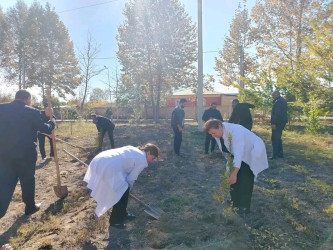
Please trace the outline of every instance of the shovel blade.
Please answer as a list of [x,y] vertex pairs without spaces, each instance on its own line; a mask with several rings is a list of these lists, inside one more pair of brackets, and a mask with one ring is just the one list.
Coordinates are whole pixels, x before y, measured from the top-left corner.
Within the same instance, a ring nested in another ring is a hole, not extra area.
[[54,186],[54,191],[57,197],[61,198],[65,198],[68,194],[68,191],[67,186]]
[[143,211],[152,217],[157,220],[159,220],[160,216],[161,215],[157,214],[152,210],[148,208],[147,208]]
[[155,207],[149,206],[147,206],[144,211],[149,215],[158,220],[164,213],[165,212],[160,209]]

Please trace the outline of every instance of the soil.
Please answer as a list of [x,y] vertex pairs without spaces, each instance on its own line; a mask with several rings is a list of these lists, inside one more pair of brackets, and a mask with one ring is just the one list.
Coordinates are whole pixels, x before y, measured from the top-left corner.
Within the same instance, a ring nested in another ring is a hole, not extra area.
[[[61,184],[68,186],[69,194],[64,200],[57,198],[53,190],[56,175],[54,162],[49,158],[45,160],[38,159],[36,170],[36,202],[42,202],[42,209],[29,217],[24,215],[24,205],[21,199],[20,184],[16,189],[6,215],[0,221],[0,245],[8,243],[16,249],[333,249],[332,216],[322,211],[332,203],[333,192],[332,188],[333,182],[331,177],[333,173],[332,163],[324,166],[316,163],[300,154],[292,155],[286,154],[286,158],[270,162],[270,168],[262,173],[255,184],[250,214],[244,218],[232,213],[226,215],[223,211],[224,205],[214,199],[213,194],[219,190],[222,167],[225,163],[220,152],[216,151],[209,155],[204,155],[204,134],[197,131],[196,124],[187,124],[183,136],[183,142],[181,148],[184,157],[175,156],[173,152],[173,136],[168,124],[118,124],[115,131],[115,143],[117,147],[128,145],[136,146],[150,142],[157,144],[161,148],[162,154],[158,161],[152,164],[142,172],[135,184],[132,193],[145,202],[161,209],[165,212],[160,219],[156,220],[144,212],[144,207],[132,199],[129,200],[128,211],[136,215],[135,220],[128,222],[125,230],[108,227],[108,213],[98,219],[94,213],[96,203],[89,197],[89,192],[83,179],[87,167],[74,161],[61,150],[65,148],[87,163],[94,157],[96,131],[78,136],[65,137],[58,133],[58,137],[87,149],[82,150],[62,143],[57,143],[61,174]],[[267,134],[263,134],[255,127],[254,131],[267,140]],[[104,149],[108,147],[108,140],[104,141]],[[270,151],[269,143],[266,148]]]

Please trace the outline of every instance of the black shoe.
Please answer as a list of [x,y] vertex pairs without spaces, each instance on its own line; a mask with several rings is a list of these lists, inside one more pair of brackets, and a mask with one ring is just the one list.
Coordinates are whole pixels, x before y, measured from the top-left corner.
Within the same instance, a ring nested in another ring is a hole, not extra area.
[[135,219],[137,217],[133,214],[127,214],[127,217],[126,215],[125,219],[130,221]]
[[278,159],[275,157],[271,157],[268,159],[273,160]]
[[110,223],[110,227],[113,227],[119,229],[125,229],[126,228],[126,224],[122,223]]
[[43,161],[46,157],[47,156],[42,156]]
[[41,204],[42,203],[37,203],[37,205],[36,203],[32,209],[28,208],[25,209],[25,215],[31,215],[35,213],[40,210]]
[[250,209],[242,207],[240,207],[237,209],[237,213],[240,217],[244,218],[250,213]]

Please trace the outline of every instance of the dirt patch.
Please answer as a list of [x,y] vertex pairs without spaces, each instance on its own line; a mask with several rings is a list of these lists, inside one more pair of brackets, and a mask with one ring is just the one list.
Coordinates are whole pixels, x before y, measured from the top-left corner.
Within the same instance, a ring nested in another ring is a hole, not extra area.
[[[197,132],[196,126],[188,124],[184,133],[181,150],[185,155],[184,159],[173,155],[173,136],[168,124],[149,125],[145,124],[117,124],[115,132],[115,143],[117,147],[128,145],[137,145],[152,142],[160,146],[162,153],[161,158],[143,171],[136,182],[132,191],[135,195],[145,202],[163,209],[165,213],[159,220],[155,220],[143,211],[143,207],[130,198],[128,210],[137,215],[136,219],[128,223],[126,230],[108,229],[108,214],[98,218],[94,215],[95,203],[89,196],[89,192],[83,179],[86,168],[62,152],[63,147],[88,163],[94,155],[96,129],[90,124],[85,124],[91,129],[79,135],[69,136],[59,128],[57,135],[71,143],[86,148],[86,151],[58,143],[62,185],[68,185],[69,196],[64,199],[57,198],[53,191],[56,176],[54,163],[48,159],[37,163],[36,178],[36,200],[43,203],[41,211],[29,217],[24,215],[24,206],[21,201],[20,186],[16,188],[13,200],[5,217],[1,219],[0,235],[0,244],[9,243],[16,248],[29,249],[269,249],[328,249],[332,244],[332,216],[322,211],[330,206],[333,197],[332,182],[333,167],[321,166],[307,154],[307,158],[303,157],[308,145],[286,143],[286,158],[270,162],[270,168],[262,173],[255,185],[250,216],[244,219],[234,214],[225,217],[222,212],[222,205],[213,199],[213,195],[219,188],[222,164],[225,164],[220,153],[216,152],[207,156],[203,155],[204,149],[204,135]],[[255,128],[255,132],[263,137],[268,142],[269,137],[266,130]],[[299,153],[290,155],[287,152],[298,152],[291,149],[299,146]],[[327,155],[322,162],[333,162]],[[104,141],[104,147],[108,147],[108,141]]]

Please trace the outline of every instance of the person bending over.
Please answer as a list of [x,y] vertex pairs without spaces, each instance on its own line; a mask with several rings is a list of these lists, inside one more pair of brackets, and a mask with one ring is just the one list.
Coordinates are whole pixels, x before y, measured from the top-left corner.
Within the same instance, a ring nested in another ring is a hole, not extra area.
[[149,143],[145,145],[137,148],[132,146],[126,146],[114,149],[103,151],[93,158],[84,177],[84,181],[88,183],[87,187],[92,190],[91,195],[97,203],[95,214],[99,217],[112,207],[112,212],[109,221],[111,227],[115,227],[123,230],[126,226],[124,223],[126,219],[133,219],[136,217],[127,212],[127,207],[129,192],[132,188],[135,181],[143,170],[145,168],[159,156],[161,150],[155,145]]
[[228,161],[232,161],[234,169],[230,174],[228,180],[231,189],[230,193],[233,206],[237,208],[237,212],[242,216],[250,212],[251,199],[253,190],[254,180],[261,171],[268,168],[268,164],[265,145],[261,138],[257,136],[252,132],[240,125],[224,122],[214,119],[209,119],[204,125],[204,131],[208,132],[215,138],[222,153]]

